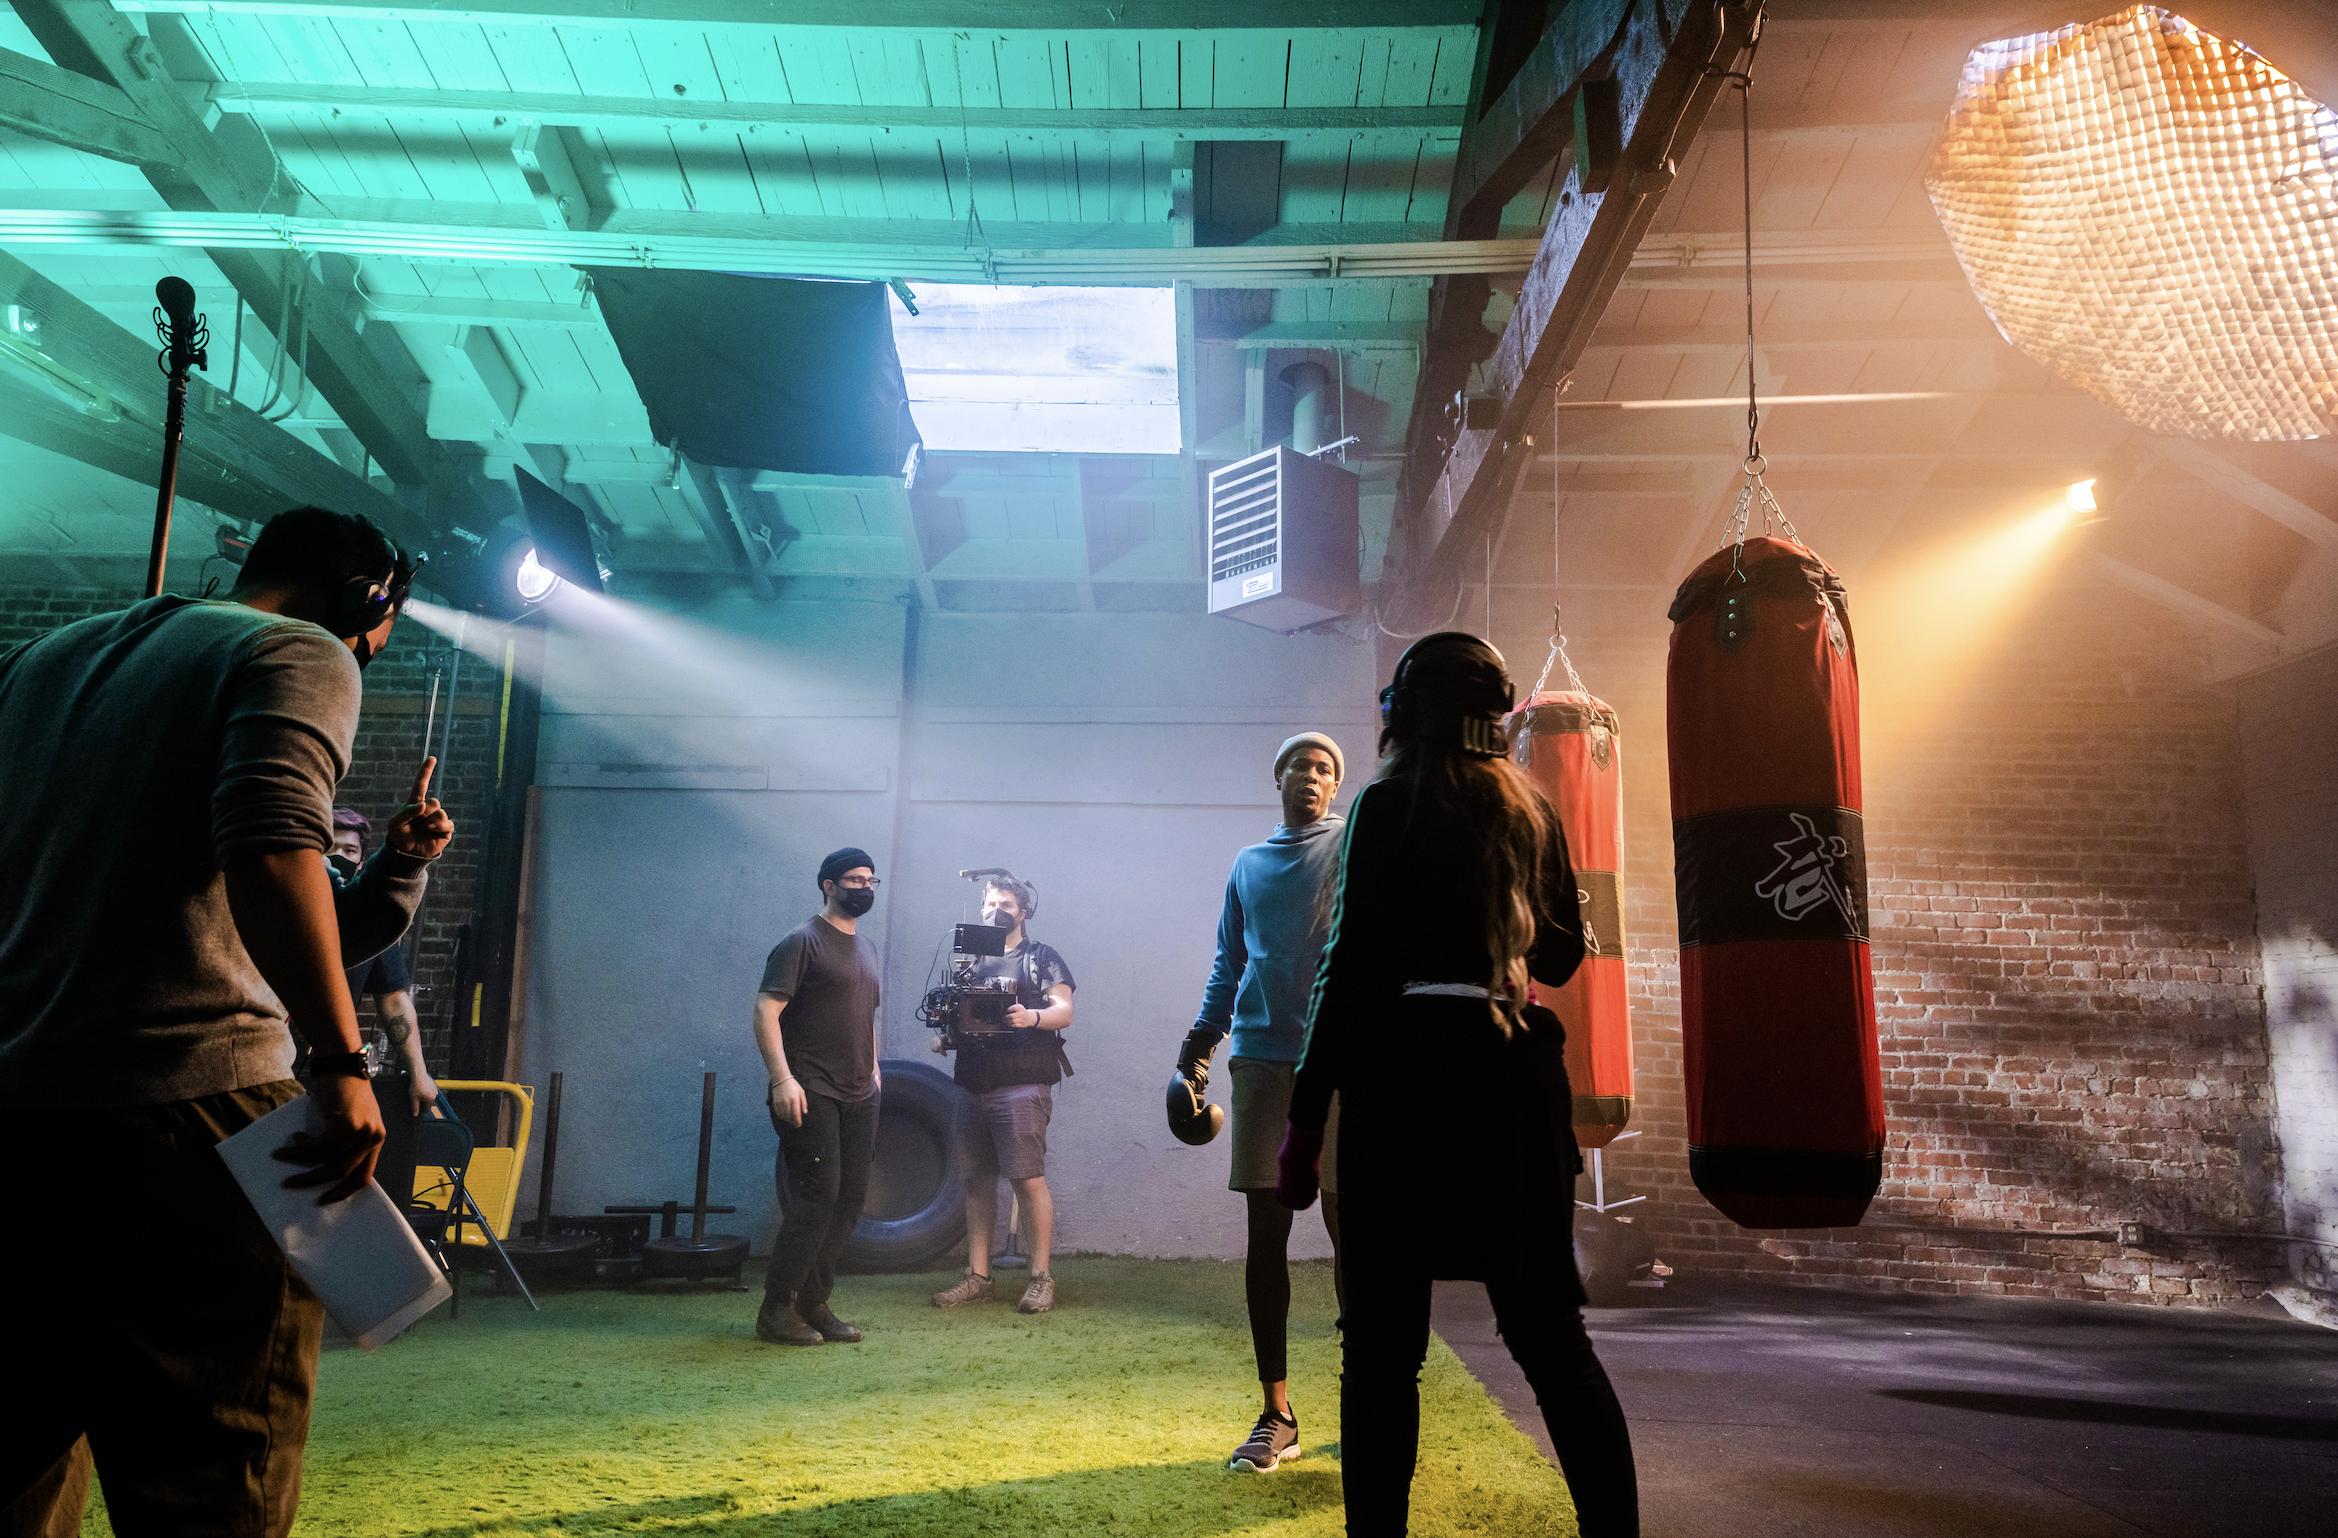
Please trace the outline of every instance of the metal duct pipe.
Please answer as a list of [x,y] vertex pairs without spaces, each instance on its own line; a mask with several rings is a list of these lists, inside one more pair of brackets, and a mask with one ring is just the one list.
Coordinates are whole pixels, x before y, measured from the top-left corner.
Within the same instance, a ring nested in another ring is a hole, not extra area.
[[1325,443],[1325,414],[1329,405],[1330,373],[1322,364],[1310,361],[1295,364],[1283,370],[1279,378],[1292,394],[1291,446],[1298,453],[1312,453]]

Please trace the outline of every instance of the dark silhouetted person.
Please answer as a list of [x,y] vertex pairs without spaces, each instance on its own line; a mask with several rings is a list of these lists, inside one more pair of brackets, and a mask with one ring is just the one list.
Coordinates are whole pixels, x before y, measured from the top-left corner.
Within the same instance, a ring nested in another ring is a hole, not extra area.
[[286,1181],[338,1202],[369,1179],[383,1134],[343,964],[381,951],[403,931],[453,824],[428,793],[428,763],[378,856],[344,889],[328,870],[333,789],[349,764],[360,702],[359,671],[387,642],[410,570],[390,542],[366,519],[307,507],[271,519],[225,601],[164,597],[71,624],[0,658],[0,1100],[0,1167],[37,1172],[42,1209],[71,1218],[71,1263],[19,1255],[7,1267],[11,1431],[0,1442],[0,1528],[11,1534],[77,1532],[93,1466],[115,1531],[125,1537],[284,1534],[294,1520],[322,1315],[213,1150],[216,1143],[299,1095],[289,1017],[307,1043],[322,1134],[299,1137],[281,1156],[302,1167]]
[[1481,639],[1445,631],[1413,644],[1384,694],[1380,769],[1352,805],[1335,908],[1279,1165],[1278,1194],[1296,1208],[1313,1200],[1330,1095],[1342,1099],[1338,1166],[1346,1295],[1342,1392],[1342,1476],[1350,1538],[1404,1535],[1419,1435],[1418,1379],[1426,1351],[1434,1279],[1484,1281],[1504,1341],[1537,1395],[1586,1538],[1621,1538],[1638,1532],[1635,1470],[1624,1415],[1585,1330],[1570,1236],[1577,1154],[1559,1020],[1528,1000],[1530,978],[1555,987],[1570,977],[1585,953],[1575,881],[1558,816],[1506,757],[1503,724],[1514,698],[1501,656]]

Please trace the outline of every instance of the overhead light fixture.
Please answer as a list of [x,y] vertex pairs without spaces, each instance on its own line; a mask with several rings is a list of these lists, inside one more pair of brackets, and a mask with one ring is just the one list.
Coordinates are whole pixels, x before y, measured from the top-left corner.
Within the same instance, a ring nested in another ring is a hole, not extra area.
[[2071,513],[2091,513],[2097,511],[2096,480],[2091,478],[2072,482],[2065,488],[2064,505]]
[[[562,581],[594,593],[604,592],[609,571],[602,565],[594,546],[589,519],[582,508],[524,469],[515,470],[521,504],[532,541],[515,573],[515,581],[529,602],[540,602],[556,591]],[[529,597],[529,588],[541,585],[541,591]]]
[[537,549],[531,545],[526,549],[515,574],[514,585],[521,599],[530,604],[539,603],[548,597],[561,585],[562,579],[541,564]]
[[2157,6],[2138,5],[2096,22],[1986,44],[1970,55],[1942,138],[1925,175],[1928,193],[1978,297],[2012,345],[2148,430],[2199,439],[2296,440],[2338,433],[2338,115],[2261,56]]

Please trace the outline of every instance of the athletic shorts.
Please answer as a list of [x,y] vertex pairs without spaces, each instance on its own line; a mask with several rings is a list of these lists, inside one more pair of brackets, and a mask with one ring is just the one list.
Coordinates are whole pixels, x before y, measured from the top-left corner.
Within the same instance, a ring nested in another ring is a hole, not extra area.
[[964,1175],[974,1178],[1032,1179],[1044,1175],[1047,1130],[1052,1110],[1052,1087],[1036,1083],[961,1094],[954,1117],[953,1134]]
[[[1237,1191],[1270,1190],[1277,1182],[1277,1156],[1286,1131],[1297,1064],[1237,1057],[1228,1059],[1227,1069],[1231,1083],[1232,1158],[1228,1189]],[[1335,1094],[1327,1117],[1321,1175],[1322,1190],[1336,1195],[1336,1156],[1340,1107]]]

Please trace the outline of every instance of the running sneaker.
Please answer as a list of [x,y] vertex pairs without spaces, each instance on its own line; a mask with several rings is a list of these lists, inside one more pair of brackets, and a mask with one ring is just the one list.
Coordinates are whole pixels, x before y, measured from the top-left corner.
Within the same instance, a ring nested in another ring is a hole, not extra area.
[[1038,1314],[1050,1311],[1056,1303],[1056,1288],[1051,1273],[1033,1273],[1016,1307],[1018,1312],[1025,1314]]
[[993,1282],[990,1276],[976,1273],[969,1269],[963,1272],[955,1284],[932,1295],[932,1301],[935,1306],[946,1309],[955,1308],[993,1297]]
[[1236,1448],[1228,1460],[1227,1469],[1239,1472],[1262,1473],[1274,1471],[1282,1462],[1299,1458],[1301,1450],[1295,1416],[1286,1416],[1270,1410],[1260,1416],[1246,1441]]

